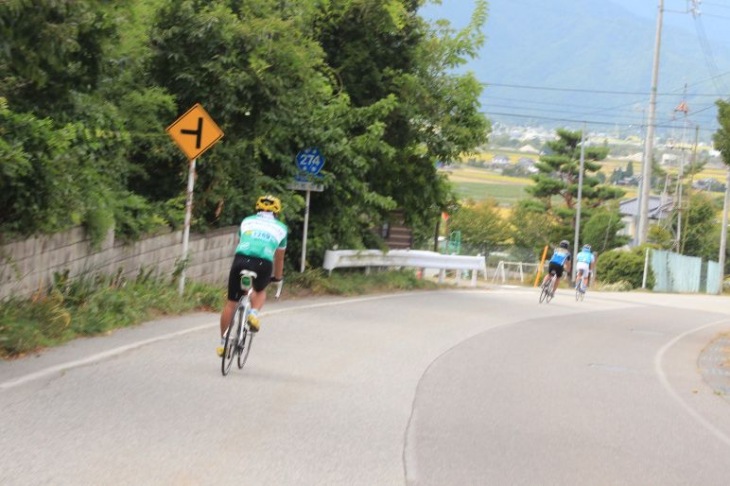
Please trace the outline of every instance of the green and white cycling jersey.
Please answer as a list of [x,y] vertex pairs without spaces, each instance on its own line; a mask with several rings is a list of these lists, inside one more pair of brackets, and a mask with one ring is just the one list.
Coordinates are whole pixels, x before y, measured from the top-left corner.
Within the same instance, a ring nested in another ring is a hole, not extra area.
[[275,251],[278,249],[285,249],[287,245],[287,241],[288,227],[274,217],[272,213],[264,212],[258,212],[260,213],[244,218],[239,228],[239,243],[236,248],[236,254],[240,254],[252,257],[262,258],[273,262]]

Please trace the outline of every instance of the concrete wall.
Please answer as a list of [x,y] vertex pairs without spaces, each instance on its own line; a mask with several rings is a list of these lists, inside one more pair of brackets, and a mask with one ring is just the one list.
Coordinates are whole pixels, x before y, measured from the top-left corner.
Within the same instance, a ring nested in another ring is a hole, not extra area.
[[[53,273],[68,270],[71,278],[83,275],[112,274],[120,270],[129,278],[134,278],[140,270],[148,271],[153,268],[153,275],[166,277],[171,276],[182,253],[182,230],[149,238],[127,245],[115,241],[113,231],[109,233],[98,250],[92,250],[84,230],[79,227],[66,232],[47,236],[42,236],[0,245],[0,300],[9,297],[30,297],[37,289],[46,289],[52,280]],[[231,226],[203,234],[190,234],[188,254],[190,262],[186,271],[187,281],[195,281],[225,284],[237,241],[237,226]]]

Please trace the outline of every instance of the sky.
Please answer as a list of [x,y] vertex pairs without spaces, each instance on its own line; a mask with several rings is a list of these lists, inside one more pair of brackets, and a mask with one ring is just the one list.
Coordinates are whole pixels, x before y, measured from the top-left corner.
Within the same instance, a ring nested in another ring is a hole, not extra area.
[[[663,20],[663,26],[677,27],[694,33],[699,25],[713,41],[730,46],[730,0],[663,0],[664,11]],[[465,10],[464,6],[469,5],[468,12],[473,10],[474,0],[442,0],[442,6],[427,5],[423,11],[429,16],[432,12],[440,17],[448,19],[456,26],[463,26],[468,19],[463,14]],[[656,24],[659,0],[574,0],[578,2],[590,2],[612,3],[621,7],[637,16],[651,21]],[[514,4],[521,4],[520,0],[489,0],[489,4],[504,1],[509,1]],[[691,8],[694,4],[698,5],[698,16],[692,15]]]
[[[714,41],[730,44],[730,0],[711,0],[694,2],[690,0],[664,0],[664,7],[663,24],[669,25],[687,30],[691,32],[696,31],[695,22],[699,20],[708,36]],[[651,20],[656,23],[659,1],[655,0],[610,0],[611,2],[620,6],[638,16]],[[698,16],[690,12],[696,4]]]
[[[700,0],[663,0],[663,36],[662,67],[677,65],[677,56],[672,57],[667,47],[670,39],[677,39],[678,30],[683,31],[696,50],[707,55],[694,58],[695,68],[686,72],[691,92],[705,93],[718,90],[723,93],[730,83],[730,72],[726,72],[727,59],[721,56],[730,49],[730,0],[703,0],[699,7],[699,15],[694,15],[689,9]],[[538,5],[541,12],[569,16],[573,5],[576,10],[589,11],[594,9],[599,18],[618,7],[640,20],[644,37],[652,39],[655,32],[660,0],[563,0],[554,3],[550,0],[487,0],[489,10],[486,25],[487,41],[480,55],[479,66],[469,64],[466,68],[482,76],[491,58],[489,50],[499,43],[489,37],[495,26],[513,25],[519,30],[520,19],[504,18],[505,12],[534,12]],[[551,85],[550,79],[538,80],[518,76],[519,70],[501,70],[498,76],[492,73],[490,78],[481,80],[492,85],[483,95],[483,106],[495,106],[503,103],[499,98],[519,98],[524,100],[533,91],[514,89],[500,88],[496,85],[525,84],[555,88],[592,88],[588,86]],[[420,12],[427,19],[443,18],[449,20],[456,29],[464,27],[473,11],[475,0],[442,0],[441,5],[426,5]],[[705,107],[710,102],[703,98],[703,105],[692,99],[693,122],[702,125],[708,133],[713,130],[716,123],[716,111],[714,106]],[[681,83],[667,84],[666,71],[661,72],[660,91],[674,91]],[[600,104],[596,99],[596,107],[606,110],[606,119],[612,112],[607,108],[619,103],[610,100]],[[620,87],[610,89],[630,91],[645,91],[633,85],[624,89]],[[649,91],[648,79],[651,65],[647,63],[646,74],[646,96]],[[713,61],[723,69],[704,70]],[[531,100],[536,115],[541,115],[538,102]],[[720,88],[706,79],[719,79]],[[522,113],[518,111],[502,109],[510,113]],[[663,110],[664,115],[670,111],[671,107]],[[637,107],[645,103],[645,101],[637,102]],[[571,25],[568,18],[564,25]],[[683,94],[678,90],[677,99]],[[524,106],[529,103],[525,101],[520,105]]]

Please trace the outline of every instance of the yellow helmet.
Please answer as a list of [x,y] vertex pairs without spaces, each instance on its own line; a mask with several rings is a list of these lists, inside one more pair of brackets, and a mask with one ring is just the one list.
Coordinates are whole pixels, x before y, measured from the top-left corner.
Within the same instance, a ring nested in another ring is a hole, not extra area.
[[255,211],[264,211],[271,212],[278,215],[281,210],[281,201],[277,197],[270,195],[263,196],[259,197],[255,205]]

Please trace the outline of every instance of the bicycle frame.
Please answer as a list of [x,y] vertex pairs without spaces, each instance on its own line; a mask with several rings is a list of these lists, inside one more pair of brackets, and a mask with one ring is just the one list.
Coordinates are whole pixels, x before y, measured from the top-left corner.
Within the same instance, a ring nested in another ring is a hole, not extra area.
[[[248,318],[252,310],[251,297],[251,291],[253,287],[253,282],[257,275],[256,273],[250,270],[242,270],[240,274],[242,295],[239,299],[227,331],[221,368],[223,376],[227,375],[234,359],[237,361],[238,368],[242,369],[246,362],[251,349],[254,334],[249,327]],[[277,281],[276,300],[280,297],[283,285],[283,280]]]
[[544,300],[547,303],[549,303],[555,291],[555,286],[557,279],[557,274],[553,271],[551,271],[549,277],[549,278],[543,280],[541,287],[541,291],[539,301],[541,304]]

